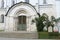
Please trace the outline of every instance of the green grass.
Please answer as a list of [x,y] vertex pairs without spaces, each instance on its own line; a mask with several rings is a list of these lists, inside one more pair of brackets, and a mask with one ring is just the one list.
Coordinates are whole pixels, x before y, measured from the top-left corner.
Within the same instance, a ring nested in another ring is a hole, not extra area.
[[50,33],[46,32],[38,32],[38,38],[41,39],[59,39],[60,38],[59,33],[53,33],[55,32]]
[[1,32],[5,30],[0,30],[0,32]]
[[43,39],[48,39],[49,35],[48,37],[48,32],[38,32],[38,38]]

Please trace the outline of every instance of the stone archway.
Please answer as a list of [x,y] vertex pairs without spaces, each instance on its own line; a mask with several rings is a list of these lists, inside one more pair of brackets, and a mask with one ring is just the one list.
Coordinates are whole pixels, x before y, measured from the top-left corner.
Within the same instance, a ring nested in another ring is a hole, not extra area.
[[9,9],[7,12],[6,17],[6,25],[5,30],[9,31],[13,31],[17,30],[18,23],[19,21],[18,22],[18,17],[25,16],[26,16],[26,26],[27,28],[23,30],[30,31],[36,31],[36,27],[35,23],[33,24],[31,24],[32,20],[33,19],[37,16],[37,12],[35,8],[30,4],[22,2],[14,5],[10,8]]

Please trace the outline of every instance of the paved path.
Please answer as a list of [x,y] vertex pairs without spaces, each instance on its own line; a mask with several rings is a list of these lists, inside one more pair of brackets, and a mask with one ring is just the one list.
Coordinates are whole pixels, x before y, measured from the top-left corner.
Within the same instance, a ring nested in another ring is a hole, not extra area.
[[14,38],[6,38],[0,37],[0,40],[60,40],[58,39],[26,39]]
[[19,31],[21,32],[0,32],[0,37],[12,38],[21,38],[32,39],[37,39],[38,37],[37,32],[25,32],[27,31],[23,32]]
[[[0,40],[27,40],[29,39],[25,39],[15,38],[4,38],[0,37]],[[32,40],[31,38],[30,40]],[[33,40],[35,40],[34,38]]]
[[15,38],[6,38],[0,37],[0,40],[39,40],[37,39],[27,39]]
[[[52,40],[50,39],[26,39],[14,38],[4,38],[0,37],[0,40]],[[58,39],[52,39],[55,40],[60,40]]]

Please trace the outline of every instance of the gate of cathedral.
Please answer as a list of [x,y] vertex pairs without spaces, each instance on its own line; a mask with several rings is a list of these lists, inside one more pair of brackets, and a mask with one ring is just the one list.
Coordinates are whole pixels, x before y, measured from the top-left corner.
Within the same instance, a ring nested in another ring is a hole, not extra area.
[[[7,29],[4,31],[36,31],[36,27],[35,23],[33,24],[31,24],[32,20],[33,19],[37,16],[37,12],[35,8],[30,4],[23,2],[19,2],[21,3],[18,3],[10,7],[11,8],[7,11],[6,16],[6,25],[5,29]],[[8,21],[8,22],[7,23],[7,21]],[[11,23],[12,23],[12,24],[11,25]]]
[[25,31],[26,29],[26,16],[18,16],[18,25],[17,30],[20,31]]

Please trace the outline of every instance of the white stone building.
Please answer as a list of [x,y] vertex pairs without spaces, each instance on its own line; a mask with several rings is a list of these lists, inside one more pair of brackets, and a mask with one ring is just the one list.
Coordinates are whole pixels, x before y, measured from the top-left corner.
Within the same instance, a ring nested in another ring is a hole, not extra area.
[[39,4],[41,1],[38,3],[35,4],[37,5],[33,5],[28,2],[30,1],[16,3],[15,1],[12,1],[11,5],[12,3],[13,5],[8,6],[4,8],[4,1],[0,2],[2,3],[2,5],[0,9],[0,30],[11,31],[30,31],[28,32],[32,31],[36,31],[36,27],[35,22],[33,25],[32,22],[32,18],[33,20],[36,16],[37,18],[37,13],[39,12],[41,14],[46,13],[49,17],[54,16],[56,17],[57,15],[56,16],[56,11],[55,6],[56,8],[55,1],[56,0],[51,0],[52,3],[46,2],[46,0],[43,0],[41,4]]

